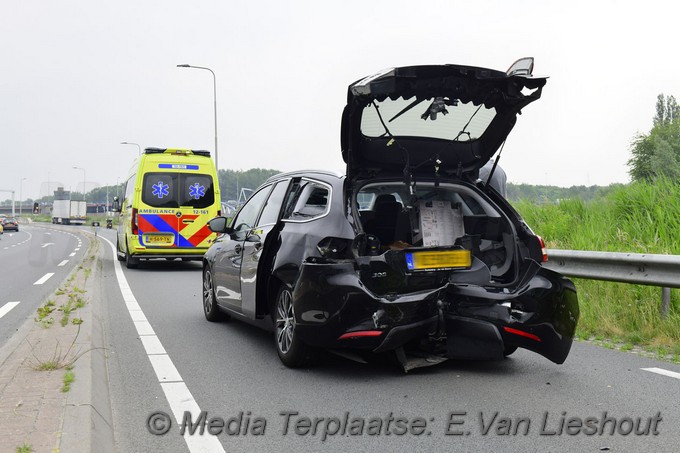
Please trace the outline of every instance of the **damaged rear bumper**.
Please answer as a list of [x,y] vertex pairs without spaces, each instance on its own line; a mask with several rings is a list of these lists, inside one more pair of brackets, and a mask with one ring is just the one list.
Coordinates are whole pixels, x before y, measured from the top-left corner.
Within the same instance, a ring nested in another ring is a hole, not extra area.
[[401,347],[420,348],[427,353],[452,358],[482,360],[501,359],[506,351],[519,347],[533,351],[556,363],[563,363],[570,350],[579,314],[577,295],[573,283],[559,274],[538,266],[516,291],[448,283],[435,290],[381,297],[370,292],[361,281],[351,261],[339,263],[305,263],[293,293],[296,318],[296,334],[304,343],[323,348],[350,348],[379,352],[395,350]]

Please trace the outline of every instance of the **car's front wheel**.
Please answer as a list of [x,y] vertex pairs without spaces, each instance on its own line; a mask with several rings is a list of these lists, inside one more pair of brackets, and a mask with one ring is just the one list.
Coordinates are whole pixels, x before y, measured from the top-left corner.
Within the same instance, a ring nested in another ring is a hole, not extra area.
[[292,294],[291,290],[283,285],[279,290],[276,296],[272,312],[275,328],[275,342],[279,358],[287,367],[294,368],[307,366],[312,363],[316,355],[316,350],[300,341],[297,337],[295,332],[296,324]]
[[217,322],[223,320],[228,319],[228,315],[222,312],[218,307],[215,298],[213,275],[209,267],[205,266],[203,273],[203,304],[204,314],[207,320],[211,322]]

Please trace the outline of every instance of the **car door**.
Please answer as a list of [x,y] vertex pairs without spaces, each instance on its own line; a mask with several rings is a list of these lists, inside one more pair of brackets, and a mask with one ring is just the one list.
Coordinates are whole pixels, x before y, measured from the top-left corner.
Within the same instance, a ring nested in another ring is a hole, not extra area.
[[219,248],[213,267],[213,271],[215,279],[215,295],[218,305],[242,314],[241,265],[243,257],[244,244],[252,232],[264,204],[273,185],[267,185],[251,196],[231,221],[232,233],[223,235],[216,240],[215,246]]
[[257,275],[258,268],[267,237],[280,218],[282,205],[286,196],[290,182],[290,178],[277,182],[271,191],[263,208],[256,225],[250,232],[243,245],[243,255],[241,268],[242,311],[247,316],[254,319],[256,315],[256,297]]

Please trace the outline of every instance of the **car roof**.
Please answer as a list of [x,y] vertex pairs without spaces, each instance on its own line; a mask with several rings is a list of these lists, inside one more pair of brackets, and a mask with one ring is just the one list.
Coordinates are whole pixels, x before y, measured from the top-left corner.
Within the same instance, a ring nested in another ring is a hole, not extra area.
[[323,176],[330,177],[338,179],[342,179],[345,175],[341,173],[328,170],[311,169],[309,170],[300,170],[288,172],[280,173],[272,176],[267,179],[264,184],[280,179],[288,177],[304,177]]

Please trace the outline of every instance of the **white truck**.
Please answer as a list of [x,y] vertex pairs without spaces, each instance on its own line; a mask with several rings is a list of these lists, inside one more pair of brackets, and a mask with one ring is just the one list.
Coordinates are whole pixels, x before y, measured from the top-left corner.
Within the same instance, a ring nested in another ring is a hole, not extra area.
[[52,224],[62,224],[66,225],[71,224],[83,225],[86,221],[86,201],[66,200],[54,200],[52,211]]

